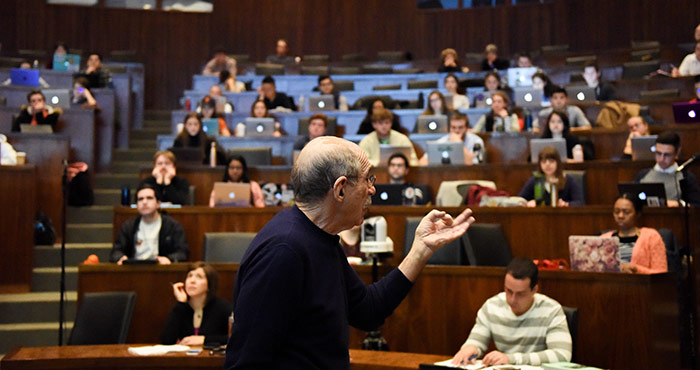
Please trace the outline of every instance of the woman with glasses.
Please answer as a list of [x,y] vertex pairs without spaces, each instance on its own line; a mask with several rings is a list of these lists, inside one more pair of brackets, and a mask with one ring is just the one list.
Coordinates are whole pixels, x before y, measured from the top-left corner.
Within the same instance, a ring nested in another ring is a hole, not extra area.
[[[223,182],[238,183],[250,183],[251,201],[251,205],[257,208],[264,208],[265,204],[262,190],[259,184],[255,181],[249,179],[248,168],[244,157],[237,155],[233,155],[228,159],[226,168],[224,173]],[[214,208],[215,204],[214,190],[212,190],[210,197],[209,206]]]

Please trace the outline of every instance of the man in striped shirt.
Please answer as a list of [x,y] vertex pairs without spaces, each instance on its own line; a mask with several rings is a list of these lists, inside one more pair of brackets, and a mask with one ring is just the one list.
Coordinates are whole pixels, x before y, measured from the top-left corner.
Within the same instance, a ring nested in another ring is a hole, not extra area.
[[572,353],[572,341],[564,312],[560,304],[547,296],[538,293],[538,269],[530,259],[514,258],[507,267],[504,285],[505,291],[487,300],[478,312],[476,322],[468,338],[453,359],[453,364],[464,364],[473,363],[476,358],[484,354],[492,338],[497,349],[485,355],[482,360],[484,365],[521,364],[537,365],[549,362],[570,361]]

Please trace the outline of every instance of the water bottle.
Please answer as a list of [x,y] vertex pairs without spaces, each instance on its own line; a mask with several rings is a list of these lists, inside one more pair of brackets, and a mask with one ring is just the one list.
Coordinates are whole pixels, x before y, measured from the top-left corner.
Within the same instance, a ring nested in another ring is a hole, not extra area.
[[211,143],[210,151],[209,156],[210,154],[210,167],[216,167],[217,160],[216,155],[216,143],[215,141]]
[[551,185],[550,192],[550,199],[551,207],[557,207],[558,195],[557,191],[557,187],[555,183],[553,183],[549,185]]
[[306,110],[304,98],[304,96],[303,94],[299,96],[298,105],[300,113],[301,112],[305,112]]
[[121,192],[121,205],[124,206],[130,206],[131,202],[130,194],[130,190],[129,186],[126,185],[122,187]]
[[532,131],[532,115],[533,114],[529,113],[525,115],[525,119],[524,130],[527,131]]
[[185,108],[187,112],[191,111],[191,102],[189,98],[185,100]]
[[473,147],[473,153],[476,159],[477,159],[477,163],[482,163],[483,161],[483,152],[482,147],[480,143],[476,143]]

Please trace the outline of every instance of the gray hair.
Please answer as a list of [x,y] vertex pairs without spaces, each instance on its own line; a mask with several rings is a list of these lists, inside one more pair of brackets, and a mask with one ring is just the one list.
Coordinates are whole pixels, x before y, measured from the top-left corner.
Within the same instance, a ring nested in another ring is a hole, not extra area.
[[336,180],[341,176],[345,176],[349,178],[355,178],[359,176],[361,172],[361,166],[356,154],[349,150],[341,149],[329,151],[321,155],[317,156],[311,161],[305,161],[294,166],[292,171],[291,178],[295,193],[295,198],[296,202],[311,206],[317,205],[327,194],[332,188]]

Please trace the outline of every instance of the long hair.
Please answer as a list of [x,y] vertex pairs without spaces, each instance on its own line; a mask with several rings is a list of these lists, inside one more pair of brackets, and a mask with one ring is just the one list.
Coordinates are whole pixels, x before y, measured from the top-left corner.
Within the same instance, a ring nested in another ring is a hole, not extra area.
[[561,111],[552,111],[547,117],[542,136],[542,138],[552,138],[553,136],[552,132],[549,125],[551,118],[555,115],[559,116],[562,121],[564,125],[564,128],[562,132],[562,137],[567,139],[570,135],[570,123],[568,117],[566,113]]
[[216,297],[216,293],[218,286],[218,273],[211,265],[201,261],[197,261],[190,264],[188,267],[186,274],[189,274],[189,272],[197,269],[198,268],[202,268],[205,273],[207,280],[208,289],[206,296],[206,301],[205,305],[207,304]]
[[[449,110],[446,104],[446,102],[443,94],[436,90],[433,90],[428,96],[428,100],[426,104],[426,108],[422,115],[426,115],[447,114]],[[437,95],[439,98],[441,102],[442,112],[435,112],[431,105],[430,100],[433,95]]]
[[232,155],[227,161],[226,166],[224,171],[223,182],[228,182],[233,180],[229,174],[228,168],[232,161],[236,160],[236,161],[240,162],[243,170],[243,172],[239,181],[245,183],[250,183],[248,172],[248,168],[244,157],[240,155]]
[[[183,143],[184,147],[190,147],[194,146],[193,142],[198,144],[203,150],[206,149],[207,141],[207,137],[206,133],[204,133],[202,125],[202,120],[196,112],[190,112],[184,119],[185,125],[189,119],[196,119],[199,124],[199,129],[196,135],[192,136],[189,134],[185,128],[179,133],[176,139],[177,140]],[[193,138],[197,138],[196,140]]]
[[539,154],[538,159],[538,163],[537,172],[543,176],[545,176],[542,170],[541,165],[542,162],[547,159],[551,159],[555,161],[557,165],[555,176],[558,180],[558,184],[557,185],[559,189],[563,189],[566,183],[566,178],[563,173],[563,167],[561,158],[558,150],[550,146],[542,148]]

